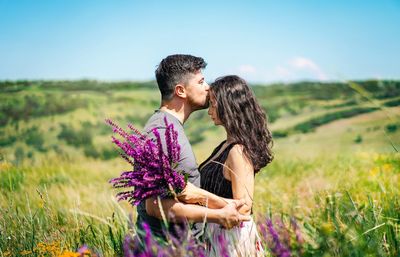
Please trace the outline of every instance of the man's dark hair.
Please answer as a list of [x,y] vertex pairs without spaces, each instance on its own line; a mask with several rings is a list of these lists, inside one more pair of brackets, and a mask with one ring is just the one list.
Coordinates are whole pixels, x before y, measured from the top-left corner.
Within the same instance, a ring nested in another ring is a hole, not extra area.
[[176,84],[180,83],[185,84],[190,77],[190,75],[195,73],[200,70],[205,68],[207,64],[203,58],[190,55],[178,54],[168,56],[161,61],[156,70],[155,74],[158,86],[161,93],[162,100],[171,100],[173,96]]

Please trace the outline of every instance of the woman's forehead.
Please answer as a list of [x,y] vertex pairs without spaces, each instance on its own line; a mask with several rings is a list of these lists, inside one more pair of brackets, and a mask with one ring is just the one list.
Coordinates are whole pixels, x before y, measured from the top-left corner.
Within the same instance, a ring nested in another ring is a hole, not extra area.
[[213,91],[211,90],[209,90],[209,94],[210,100],[215,101],[216,99]]

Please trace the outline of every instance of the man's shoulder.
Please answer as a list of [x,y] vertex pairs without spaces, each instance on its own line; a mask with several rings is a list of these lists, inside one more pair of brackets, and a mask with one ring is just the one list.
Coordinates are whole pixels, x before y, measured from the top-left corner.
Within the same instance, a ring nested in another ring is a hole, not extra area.
[[162,129],[160,130],[166,129],[165,118],[169,124],[173,124],[174,125],[174,129],[180,132],[181,133],[183,133],[183,127],[177,119],[170,114],[157,110],[156,110],[151,117],[150,117],[145,125],[144,129],[148,134],[153,128]]
[[150,117],[146,123],[144,127],[144,131],[149,132],[154,128],[165,128],[164,116],[161,112],[155,111]]

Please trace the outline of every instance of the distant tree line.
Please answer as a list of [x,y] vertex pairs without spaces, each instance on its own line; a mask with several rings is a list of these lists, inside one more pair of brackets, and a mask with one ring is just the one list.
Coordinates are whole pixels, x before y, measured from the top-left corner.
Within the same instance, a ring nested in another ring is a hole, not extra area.
[[[275,84],[268,86],[258,85],[254,85],[253,89],[256,95],[261,98],[267,98],[272,96],[281,95],[306,96],[307,99],[321,100],[340,99],[344,99],[360,94],[350,87],[348,83],[330,82],[296,82],[298,83],[282,84]],[[367,91],[372,94],[374,98],[382,99],[400,96],[400,81],[390,80],[368,80],[364,81],[352,81],[359,85]]]
[[121,90],[150,89],[156,89],[157,87],[155,81],[139,82],[124,81],[122,82],[105,82],[93,80],[76,80],[54,81],[40,80],[36,81],[20,80],[15,81],[0,81],[0,93],[5,92],[17,92],[28,89],[31,87],[36,87],[37,89],[71,91],[95,91],[100,92],[104,91]]

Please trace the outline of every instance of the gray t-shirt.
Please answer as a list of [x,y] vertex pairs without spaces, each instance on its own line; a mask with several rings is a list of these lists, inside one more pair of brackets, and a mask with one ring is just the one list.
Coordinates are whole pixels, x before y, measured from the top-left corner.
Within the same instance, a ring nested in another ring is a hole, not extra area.
[[[178,162],[177,169],[183,171],[188,174],[188,181],[200,188],[200,174],[198,170],[196,160],[193,151],[184,131],[183,125],[176,117],[169,113],[158,110],[157,109],[154,114],[149,119],[145,126],[144,130],[150,138],[154,138],[154,134],[150,131],[154,128],[157,128],[159,132],[164,151],[166,152],[165,132],[166,130],[164,119],[166,117],[169,124],[173,124],[175,130],[178,134],[178,142],[180,146],[180,159]],[[163,229],[164,226],[162,221],[154,217],[148,215],[145,208],[145,203],[143,200],[137,207],[138,216],[136,224],[139,230],[142,228],[142,223],[146,222],[149,226],[153,234],[158,236],[164,238]],[[174,233],[174,225],[169,223],[170,232]]]

